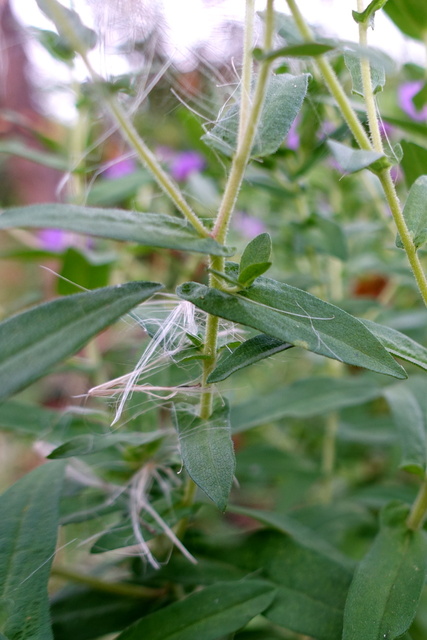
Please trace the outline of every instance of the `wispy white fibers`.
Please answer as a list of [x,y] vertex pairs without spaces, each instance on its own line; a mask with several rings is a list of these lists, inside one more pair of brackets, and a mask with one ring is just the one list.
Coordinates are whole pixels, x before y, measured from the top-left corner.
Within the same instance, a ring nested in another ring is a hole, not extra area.
[[[152,334],[153,326],[159,325],[152,338],[133,371],[126,375],[89,390],[89,395],[106,396],[111,396],[121,392],[121,396],[112,426],[120,419],[127,401],[135,390],[143,392],[154,397],[160,397],[164,399],[169,399],[181,391],[183,387],[161,387],[141,383],[156,371],[170,364],[173,359],[183,348],[191,345],[187,334],[197,336],[198,330],[194,306],[186,301],[179,301],[165,319],[161,320],[151,318],[146,320],[141,320],[141,324],[149,329]],[[192,391],[187,386],[186,391]],[[201,391],[198,386],[197,391]]]

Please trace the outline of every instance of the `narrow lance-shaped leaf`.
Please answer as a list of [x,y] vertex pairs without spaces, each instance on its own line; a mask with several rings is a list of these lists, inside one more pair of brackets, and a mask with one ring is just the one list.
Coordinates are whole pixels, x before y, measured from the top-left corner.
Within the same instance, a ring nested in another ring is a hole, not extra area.
[[278,58],[295,57],[316,57],[329,52],[335,49],[334,45],[317,42],[311,42],[307,43],[299,44],[283,47],[270,51],[264,52],[260,49],[255,49],[253,53],[256,60],[274,60]]
[[410,188],[417,179],[424,174],[427,166],[427,149],[413,142],[405,140],[400,141],[403,153],[403,156],[401,164],[405,177],[405,181],[408,188]]
[[305,418],[321,415],[341,408],[354,406],[365,403],[382,395],[382,390],[369,379],[359,378],[348,379],[342,378],[313,377],[297,381],[289,385],[284,386],[272,392],[250,400],[231,408],[231,421],[233,433],[239,432],[286,417]]
[[380,531],[373,545],[357,569],[353,579],[345,606],[343,640],[393,640],[403,635],[408,629],[415,615],[425,578],[427,562],[427,547],[426,534],[422,531],[407,530],[406,521],[409,510],[407,506],[396,502],[388,505],[382,512]]
[[362,322],[390,353],[401,358],[406,361],[410,362],[427,371],[427,350],[426,348],[404,334],[396,330],[363,318]]
[[400,383],[392,386],[385,389],[384,395],[390,407],[395,425],[399,434],[399,438],[402,450],[402,458],[400,466],[407,471],[424,477],[427,466],[427,452],[426,431],[423,413],[416,397],[406,383]]
[[360,321],[337,307],[323,301],[304,291],[265,277],[260,277],[247,289],[237,294],[231,294],[196,283],[186,283],[177,288],[177,292],[180,297],[191,302],[208,313],[250,326],[278,339],[334,359],[399,378],[406,378],[404,370],[397,364],[380,343],[366,328]]
[[[305,74],[294,76],[286,74],[271,77],[268,86],[265,101],[253,146],[251,152],[251,157],[260,157],[272,154],[279,148],[287,134],[301,107],[307,90],[309,75]],[[239,113],[239,104],[236,104],[223,112],[214,126],[202,139],[210,146],[230,156],[234,154],[237,144]]]
[[28,228],[50,228],[67,230],[83,234],[121,241],[133,242],[141,245],[185,251],[190,251],[225,256],[231,255],[233,250],[222,246],[210,237],[202,238],[191,225],[181,218],[159,214],[115,209],[94,208],[68,204],[48,203],[8,209],[0,213],[0,229],[5,229],[21,227]]
[[[417,250],[421,246],[427,241],[427,175],[422,175],[413,183],[404,206],[403,213],[406,223],[414,245]],[[399,234],[396,239],[396,245],[400,248],[404,248]]]
[[161,284],[146,282],[133,282],[125,284],[73,295],[51,301],[14,316],[0,324],[0,400],[4,399],[20,390],[48,372],[53,365],[82,348],[91,338],[114,322],[134,307],[150,297],[162,288]]
[[184,404],[178,404],[175,409],[175,421],[178,434],[181,454],[185,468],[192,479],[223,512],[225,510],[234,475],[235,461],[229,418],[229,408],[227,403],[222,404],[218,402],[208,420],[201,419],[195,412],[194,406]]
[[220,637],[230,634],[244,626],[253,618],[267,608],[271,603],[275,594],[274,586],[265,581],[257,580],[246,580],[220,583],[207,587],[201,591],[196,591],[184,599],[159,610],[141,619],[118,636],[117,640],[186,640],[194,640],[198,638],[205,640],[216,640]]
[[47,586],[56,544],[58,521],[58,505],[61,492],[64,467],[62,463],[55,462],[43,465],[25,476],[0,497],[0,632],[4,633],[9,640],[49,640],[53,638],[49,616],[49,604]]
[[288,349],[294,346],[266,335],[261,334],[249,339],[241,344],[233,351],[221,359],[218,364],[209,376],[207,380],[208,383],[216,383],[225,379],[234,373],[261,360]]

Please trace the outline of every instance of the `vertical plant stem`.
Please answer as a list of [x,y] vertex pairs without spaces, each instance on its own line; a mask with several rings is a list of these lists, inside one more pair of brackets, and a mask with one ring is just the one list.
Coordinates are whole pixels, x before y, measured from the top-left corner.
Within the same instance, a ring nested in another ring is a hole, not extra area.
[[[236,152],[233,158],[229,175],[212,234],[220,243],[224,243],[227,237],[228,229],[243,179],[245,170],[250,158],[250,154],[255,137],[266,93],[271,62],[265,61],[261,64],[252,103],[250,105],[250,88],[252,73],[252,41],[248,35],[253,33],[254,5],[254,0],[247,0],[246,13],[242,79],[242,95],[240,103],[238,140]],[[208,314],[206,328],[204,354],[207,357],[203,364],[202,384],[205,389],[208,376],[215,366],[217,347],[217,341],[219,321],[217,317]],[[274,0],[267,0],[265,27],[264,45],[266,50],[271,49],[274,32]],[[213,396],[209,388],[202,393],[200,409],[200,416],[205,419],[209,417],[212,411]],[[211,256],[209,267],[220,272],[224,270],[224,259]],[[210,286],[221,288],[221,283],[215,275],[211,274],[210,279]]]
[[407,525],[409,529],[415,530],[420,529],[422,525],[427,511],[427,478],[425,478],[420,488],[417,496],[413,504],[407,521]]
[[[335,99],[343,116],[361,149],[368,150],[372,150],[372,146],[368,137],[349,101],[332,67],[329,63],[327,59],[322,56],[318,56],[315,63],[319,69],[331,94]],[[286,0],[296,24],[301,34],[305,40],[309,42],[314,41],[313,35],[310,29],[301,13],[295,0]]]
[[158,184],[180,212],[185,216],[202,237],[208,237],[210,233],[187,202],[178,186],[163,169],[156,157],[151,151],[141,137],[115,97],[107,90],[103,90],[103,80],[92,66],[88,58],[87,49],[65,13],[57,3],[45,0],[56,25],[82,59],[95,86],[99,88],[102,99],[106,104],[114,120],[128,142],[135,151]]

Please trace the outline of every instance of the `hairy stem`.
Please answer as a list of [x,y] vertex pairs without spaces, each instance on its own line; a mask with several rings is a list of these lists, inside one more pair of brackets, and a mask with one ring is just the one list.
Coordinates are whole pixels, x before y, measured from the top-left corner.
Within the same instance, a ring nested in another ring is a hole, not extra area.
[[[239,116],[239,130],[237,148],[232,160],[231,168],[212,234],[221,244],[226,241],[230,220],[232,216],[248,162],[264,102],[271,63],[267,60],[261,64],[252,103],[250,104],[250,88],[252,73],[252,41],[249,36],[253,31],[254,5],[253,0],[247,0],[242,77],[243,82]],[[208,357],[203,364],[202,384],[205,389],[208,376],[215,366],[219,320],[216,316],[208,315],[206,327],[204,355]],[[264,43],[265,50],[271,49],[274,35],[274,0],[267,0]],[[205,419],[209,417],[212,411],[213,396],[209,388],[201,395],[200,416]],[[220,272],[224,271],[224,258],[210,256],[210,268]],[[222,284],[215,275],[211,273],[210,280],[210,286],[220,288]]]
[[141,137],[115,97],[107,91],[103,90],[103,80],[92,66],[88,58],[86,48],[75,29],[68,19],[67,15],[56,3],[45,0],[54,19],[56,25],[65,36],[72,46],[82,59],[95,86],[100,89],[100,95],[107,106],[115,122],[130,145],[136,152],[157,183],[177,208],[193,226],[202,237],[208,237],[210,233],[187,202],[178,186],[163,169],[156,157],[151,151]]

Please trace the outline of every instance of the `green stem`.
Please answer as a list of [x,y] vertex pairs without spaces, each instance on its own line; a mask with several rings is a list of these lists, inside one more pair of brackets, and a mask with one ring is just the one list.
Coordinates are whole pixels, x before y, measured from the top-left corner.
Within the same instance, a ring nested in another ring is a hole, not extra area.
[[122,583],[116,583],[106,582],[92,576],[85,575],[63,566],[54,566],[51,572],[52,576],[63,578],[69,581],[86,585],[95,590],[135,598],[140,598],[144,599],[158,597],[164,594],[164,589],[154,589],[138,585]]
[[[244,133],[240,136],[223,196],[214,228],[213,235],[220,243],[225,242],[229,224],[242,183],[246,167],[249,161],[251,152],[266,94],[271,61],[263,61],[260,67],[251,109],[248,117],[244,111],[243,116],[247,121]],[[274,13],[273,8],[274,0],[268,0],[265,21],[265,33],[264,46],[265,50],[271,50],[274,32]],[[239,121],[242,117],[242,101],[241,101]],[[245,55],[246,65],[250,61],[249,56]]]
[[[106,104],[115,121],[119,126],[126,139],[136,152],[161,188],[174,204],[179,211],[185,216],[202,237],[207,237],[211,234],[189,205],[178,187],[175,183],[163,169],[155,156],[142,139],[114,96],[107,91],[100,91],[101,98]],[[69,21],[66,13],[56,3],[49,0],[45,0],[57,26],[66,37],[74,49],[81,57],[96,87],[102,88],[103,80],[93,68],[87,56],[86,47]]]
[[[229,175],[212,234],[221,243],[225,242],[230,221],[241,186],[258,125],[266,93],[271,62],[266,61],[261,64],[251,108],[249,99],[252,70],[252,42],[247,34],[252,34],[253,28],[254,4],[253,0],[247,0],[242,77],[243,82],[239,116],[239,132],[236,152],[233,158]],[[208,358],[204,361],[202,380],[203,389],[208,386],[206,381],[216,362],[217,342],[219,319],[215,316],[208,315],[206,326],[204,354]],[[266,50],[271,49],[274,35],[274,0],[268,0],[266,11],[264,45]],[[203,419],[208,419],[212,411],[213,396],[210,389],[206,389],[201,395],[200,414]],[[224,259],[212,256],[209,264],[210,268],[220,272],[224,271]],[[209,286],[221,288],[221,282],[211,273]]]
[[[343,116],[361,149],[368,150],[372,150],[372,146],[368,137],[364,129],[350,103],[333,69],[327,60],[322,56],[316,57],[317,66],[322,74],[326,84],[330,92],[336,101]],[[296,24],[301,34],[305,40],[309,42],[314,41],[313,35],[310,29],[301,13],[295,0],[286,0]]]
[[407,525],[409,529],[414,530],[421,528],[427,511],[427,478],[425,478],[419,490],[417,497],[414,502],[412,506],[410,514],[407,521]]

